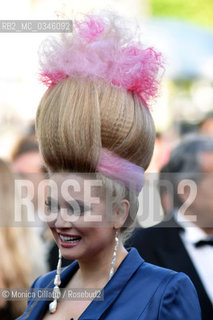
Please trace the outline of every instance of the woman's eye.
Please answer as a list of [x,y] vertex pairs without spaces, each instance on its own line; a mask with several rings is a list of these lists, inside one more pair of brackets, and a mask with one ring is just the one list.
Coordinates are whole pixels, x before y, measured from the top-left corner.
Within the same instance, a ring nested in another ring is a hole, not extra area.
[[46,200],[45,203],[47,213],[48,212],[58,212],[59,210],[58,206],[55,204],[51,203],[51,202]]
[[[67,213],[68,214],[73,214],[77,216],[81,216],[82,215],[87,211],[91,210],[89,207],[77,202],[75,202],[69,205],[64,208],[61,208],[62,209],[64,209]],[[60,212],[60,208],[59,206],[58,204],[53,202],[48,199],[45,202],[46,210],[47,212],[51,212],[55,213]]]
[[82,205],[79,206],[80,210],[81,215],[82,214],[89,210],[91,210],[87,207]]
[[74,207],[76,208],[71,207],[70,206],[67,210],[69,214],[80,215],[84,213],[84,211],[83,207],[79,206]]
[[70,206],[67,210],[69,214],[73,214],[78,216],[82,215],[87,211],[90,209],[85,206],[81,205],[75,205],[77,206],[72,207],[74,206]]

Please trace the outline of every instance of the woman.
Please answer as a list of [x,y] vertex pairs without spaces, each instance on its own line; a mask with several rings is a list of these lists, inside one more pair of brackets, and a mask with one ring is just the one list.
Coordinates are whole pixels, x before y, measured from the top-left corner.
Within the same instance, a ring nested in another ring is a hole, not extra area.
[[[28,288],[33,279],[47,270],[45,263],[45,254],[43,246],[36,232],[33,228],[27,228],[25,223],[23,223],[25,227],[19,226],[15,227],[14,220],[14,200],[16,195],[16,201],[18,201],[18,197],[14,189],[14,178],[10,166],[4,161],[0,159],[0,219],[1,223],[0,236],[0,287],[2,290],[5,288],[14,290]],[[11,320],[21,315],[25,309],[27,304],[27,299],[23,300],[9,300],[9,302],[2,292],[0,299],[0,319]],[[40,255],[40,261],[36,258]]]
[[[173,319],[201,319],[197,295],[191,281],[183,274],[160,268],[144,262],[135,249],[124,249],[123,242],[133,225],[138,207],[137,197],[143,185],[144,173],[149,164],[152,155],[155,138],[154,124],[148,108],[156,94],[162,62],[161,55],[151,48],[144,48],[139,41],[134,40],[137,34],[119,16],[105,14],[99,15],[86,15],[82,21],[74,21],[73,35],[65,35],[59,40],[50,40],[44,48],[41,62],[43,70],[42,79],[49,87],[42,99],[37,112],[36,125],[41,154],[50,174],[53,187],[46,200],[47,211],[51,216],[50,227],[60,251],[57,270],[37,279],[32,286],[32,290],[39,288],[52,289],[56,294],[61,288],[81,290],[92,288],[102,288],[103,302],[96,299],[69,300],[55,298],[52,302],[38,299],[30,299],[24,315],[18,319],[80,319],[120,319],[124,320],[135,319]],[[76,262],[60,271],[61,255]]]

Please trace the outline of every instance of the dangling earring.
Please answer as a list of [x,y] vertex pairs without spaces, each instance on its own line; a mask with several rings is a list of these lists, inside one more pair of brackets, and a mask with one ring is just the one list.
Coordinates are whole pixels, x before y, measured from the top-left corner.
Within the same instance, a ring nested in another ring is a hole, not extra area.
[[55,285],[53,289],[53,294],[55,298],[54,299],[49,305],[49,311],[50,313],[54,313],[56,311],[57,305],[57,301],[59,298],[61,293],[59,287],[61,283],[60,275],[61,273],[61,269],[62,257],[60,249],[59,250],[59,256],[58,260],[57,269],[56,275],[54,279],[54,285]]
[[111,279],[114,273],[114,269],[116,261],[117,252],[119,241],[119,233],[117,229],[115,236],[115,243],[114,250],[112,258],[110,271],[109,276],[109,280]]

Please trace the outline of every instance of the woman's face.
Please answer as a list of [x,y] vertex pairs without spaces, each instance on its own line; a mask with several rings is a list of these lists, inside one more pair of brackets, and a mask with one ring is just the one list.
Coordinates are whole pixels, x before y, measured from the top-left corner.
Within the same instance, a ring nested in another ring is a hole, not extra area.
[[115,231],[113,229],[112,210],[106,206],[107,201],[103,191],[102,180],[89,179],[82,176],[83,175],[69,174],[54,174],[51,178],[54,186],[51,192],[49,190],[46,202],[46,209],[49,214],[55,218],[52,221],[48,223],[57,244],[61,251],[63,257],[73,260],[76,259],[91,259],[91,257],[100,252],[105,248],[111,248],[114,244]]

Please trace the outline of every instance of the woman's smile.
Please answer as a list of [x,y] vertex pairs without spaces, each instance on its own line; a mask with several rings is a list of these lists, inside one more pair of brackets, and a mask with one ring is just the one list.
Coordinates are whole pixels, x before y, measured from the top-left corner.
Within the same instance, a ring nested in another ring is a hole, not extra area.
[[81,240],[82,237],[81,237],[77,235],[70,234],[64,233],[58,233],[56,230],[59,240],[60,247],[61,246],[65,248],[71,248],[78,245]]

